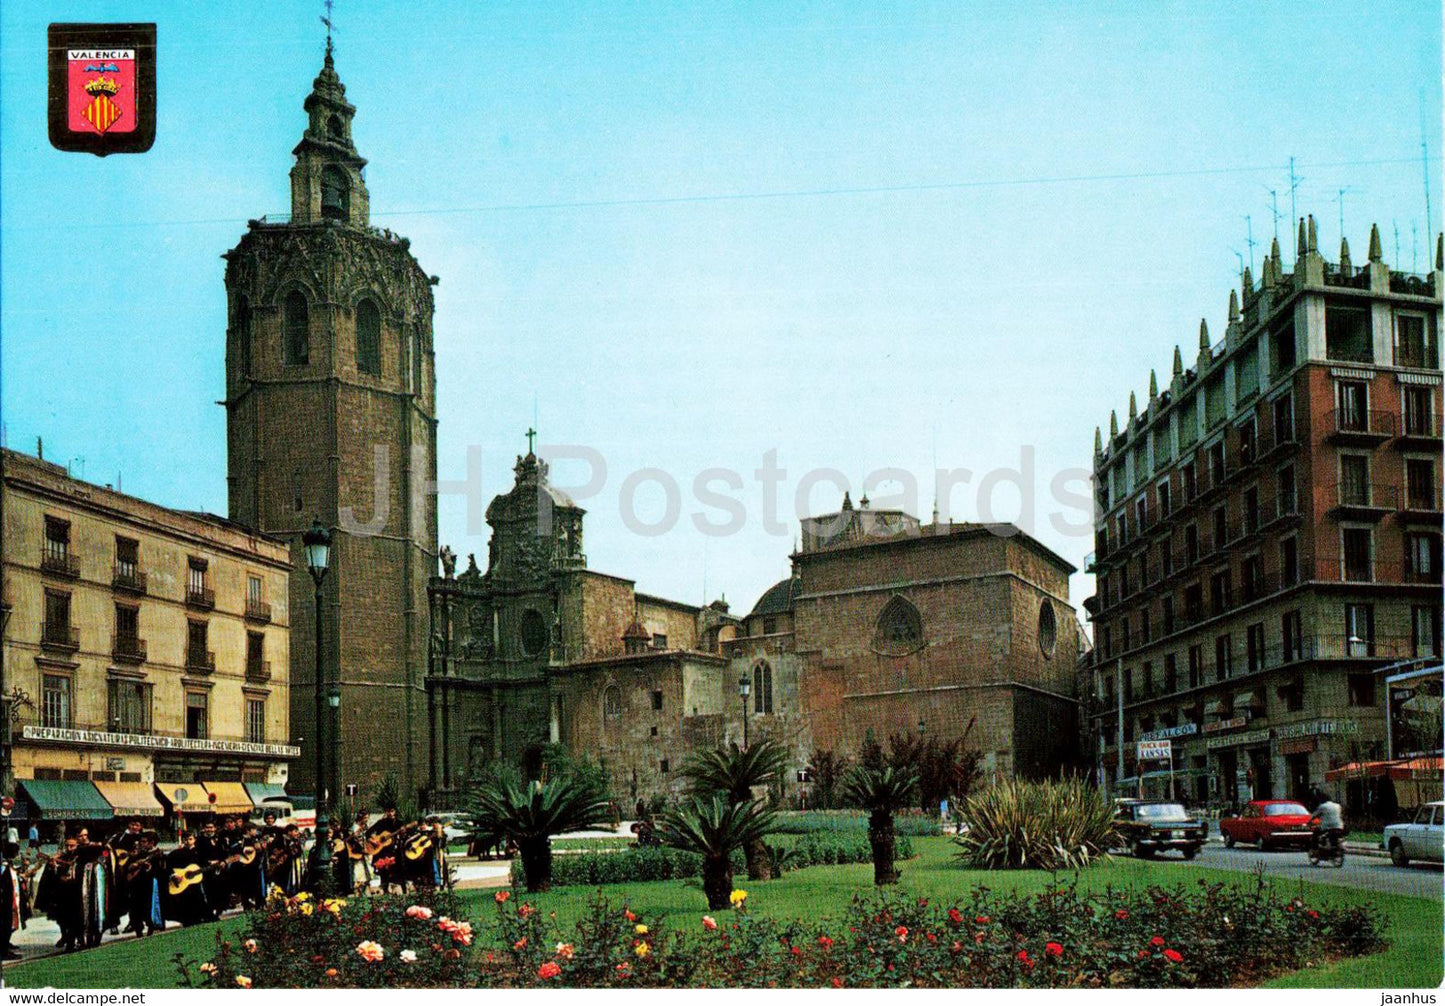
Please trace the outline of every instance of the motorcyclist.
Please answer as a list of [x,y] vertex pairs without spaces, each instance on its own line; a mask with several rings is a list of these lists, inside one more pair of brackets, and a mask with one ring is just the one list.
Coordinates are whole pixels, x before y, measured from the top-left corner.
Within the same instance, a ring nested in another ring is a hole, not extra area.
[[1321,799],[1314,811],[1309,822],[1313,832],[1313,841],[1315,849],[1323,849],[1327,847],[1338,849],[1345,833],[1341,806],[1326,794],[1321,794]]

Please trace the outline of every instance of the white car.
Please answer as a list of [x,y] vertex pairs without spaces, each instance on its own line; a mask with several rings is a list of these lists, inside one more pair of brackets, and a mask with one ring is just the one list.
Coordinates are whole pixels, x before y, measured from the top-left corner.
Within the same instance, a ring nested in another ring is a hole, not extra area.
[[1393,863],[1397,866],[1407,866],[1411,860],[1438,862],[1445,860],[1445,801],[1435,801],[1421,806],[1412,821],[1387,826],[1384,830],[1382,846],[1390,853]]

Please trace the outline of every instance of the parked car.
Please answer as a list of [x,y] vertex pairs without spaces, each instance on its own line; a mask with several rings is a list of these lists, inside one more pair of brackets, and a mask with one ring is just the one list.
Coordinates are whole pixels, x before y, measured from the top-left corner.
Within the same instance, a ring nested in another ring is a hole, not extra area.
[[1312,832],[1309,823],[1311,814],[1302,804],[1292,801],[1270,800],[1256,800],[1247,804],[1237,816],[1220,820],[1220,830],[1227,847],[1232,847],[1237,843],[1257,844],[1261,850],[1289,846],[1305,849],[1311,844]]
[[1118,800],[1115,807],[1115,825],[1118,838],[1133,856],[1147,859],[1165,850],[1179,850],[1187,861],[1195,858],[1207,837],[1207,826],[1202,820],[1190,816],[1181,804],[1168,801]]
[[1406,866],[1414,859],[1435,862],[1445,861],[1445,809],[1445,802],[1435,801],[1421,806],[1411,821],[1390,825],[1384,829],[1382,845],[1390,854],[1395,866]]

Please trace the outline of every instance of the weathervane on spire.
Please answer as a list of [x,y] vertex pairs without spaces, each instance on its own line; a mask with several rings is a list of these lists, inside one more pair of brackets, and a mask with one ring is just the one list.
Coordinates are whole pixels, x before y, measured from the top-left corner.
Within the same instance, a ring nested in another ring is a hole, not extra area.
[[334,28],[332,16],[334,0],[323,0],[323,5],[325,9],[326,13],[320,17],[320,20],[326,28],[326,43],[327,57],[331,58],[333,46],[332,35]]

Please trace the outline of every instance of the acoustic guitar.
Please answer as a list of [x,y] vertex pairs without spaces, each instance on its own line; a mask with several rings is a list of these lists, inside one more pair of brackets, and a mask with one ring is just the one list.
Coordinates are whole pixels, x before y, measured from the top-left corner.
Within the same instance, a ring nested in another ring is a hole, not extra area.
[[429,852],[433,845],[432,839],[429,834],[422,833],[409,838],[406,842],[403,849],[404,854],[408,860],[413,861],[419,860]]
[[202,882],[206,873],[214,873],[231,864],[240,863],[247,865],[255,861],[257,854],[256,848],[248,846],[239,853],[218,861],[205,867],[194,865],[173,869],[167,884],[167,888],[171,896],[178,896],[196,884]]

